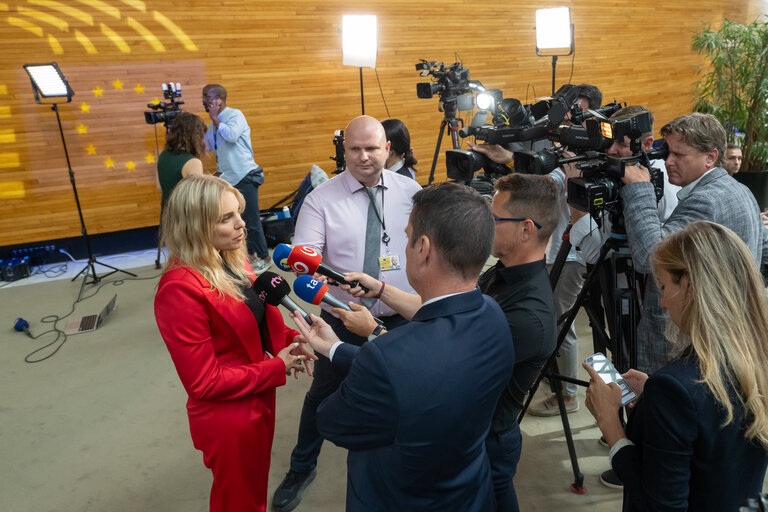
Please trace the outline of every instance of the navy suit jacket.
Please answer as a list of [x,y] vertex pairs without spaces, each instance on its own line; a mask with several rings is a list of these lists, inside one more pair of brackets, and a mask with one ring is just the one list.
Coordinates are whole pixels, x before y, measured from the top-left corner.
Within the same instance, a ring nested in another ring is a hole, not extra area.
[[449,297],[421,307],[409,323],[383,335],[359,348],[344,344],[334,353],[334,365],[353,359],[347,378],[336,392],[323,401],[318,410],[318,428],[323,437],[348,450],[347,511],[431,511],[460,510],[466,512],[495,510],[495,501],[484,443],[495,408],[502,390],[510,380],[514,364],[514,347],[507,322],[498,304],[476,290]]
[[749,442],[744,437],[743,409],[734,399],[734,419],[728,426],[721,428],[725,416],[705,384],[699,382],[701,377],[696,356],[689,355],[675,360],[650,377],[627,425],[627,436],[636,446],[623,447],[613,457],[612,466],[624,484],[624,511],[736,511],[745,499],[757,497],[761,490],[768,460],[766,453],[757,443]]

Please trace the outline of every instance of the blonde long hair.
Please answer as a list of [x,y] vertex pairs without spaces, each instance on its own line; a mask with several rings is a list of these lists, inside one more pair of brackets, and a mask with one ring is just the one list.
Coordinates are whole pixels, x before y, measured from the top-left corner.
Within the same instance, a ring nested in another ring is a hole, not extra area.
[[[187,266],[197,271],[211,284],[211,288],[217,290],[222,294],[243,300],[243,296],[239,286],[250,285],[245,263],[247,252],[244,242],[238,250],[217,250],[212,243],[214,227],[221,216],[220,205],[224,192],[233,192],[239,203],[239,212],[243,211],[245,202],[240,192],[223,179],[208,175],[191,176],[180,181],[173,191],[164,207],[161,224],[161,244],[169,249],[169,259],[165,271],[181,266]],[[232,277],[224,269],[225,264],[236,277]]]
[[673,282],[678,283],[684,275],[688,276],[689,287],[682,301],[680,329],[686,345],[692,347],[698,358],[702,379],[726,413],[725,426],[734,421],[733,394],[737,395],[745,411],[745,417],[735,419],[746,424],[746,438],[759,442],[768,452],[768,299],[762,277],[747,246],[733,231],[721,225],[704,221],[690,223],[685,229],[667,236],[659,245],[652,255],[654,273],[663,269],[669,273]]

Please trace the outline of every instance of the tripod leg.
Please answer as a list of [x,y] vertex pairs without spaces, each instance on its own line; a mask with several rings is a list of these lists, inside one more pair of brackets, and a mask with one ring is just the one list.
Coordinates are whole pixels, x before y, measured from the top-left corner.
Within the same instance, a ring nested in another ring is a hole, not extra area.
[[433,158],[428,184],[432,183],[434,179],[434,174],[436,167],[437,161],[439,154],[442,140],[447,123],[446,119],[442,119],[440,126],[439,133]]
[[[562,391],[562,382],[558,379],[554,378],[551,380],[558,404],[570,460],[574,477],[574,481],[571,485],[571,491],[577,494],[586,494],[586,489],[583,484],[584,477],[580,470],[573,440]],[[555,373],[559,373],[558,365],[556,359],[551,366]]]

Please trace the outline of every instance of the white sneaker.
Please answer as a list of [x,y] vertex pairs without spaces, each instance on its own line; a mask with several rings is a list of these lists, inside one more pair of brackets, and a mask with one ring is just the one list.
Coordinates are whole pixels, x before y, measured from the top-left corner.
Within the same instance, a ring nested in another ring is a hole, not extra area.
[[252,268],[257,275],[262,273],[272,266],[273,262],[271,258],[268,256],[263,259],[258,259],[252,263]]

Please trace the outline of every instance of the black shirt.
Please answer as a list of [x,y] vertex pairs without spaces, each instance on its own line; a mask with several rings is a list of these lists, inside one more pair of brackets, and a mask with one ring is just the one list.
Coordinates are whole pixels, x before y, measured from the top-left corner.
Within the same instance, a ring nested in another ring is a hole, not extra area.
[[546,361],[553,352],[556,344],[556,314],[554,300],[544,259],[534,262],[505,268],[500,261],[481,275],[477,284],[483,293],[493,298],[500,306],[509,324],[515,349],[515,362],[512,379],[502,393],[491,423],[491,432],[500,432],[517,425],[517,417],[523,406],[525,396]]

